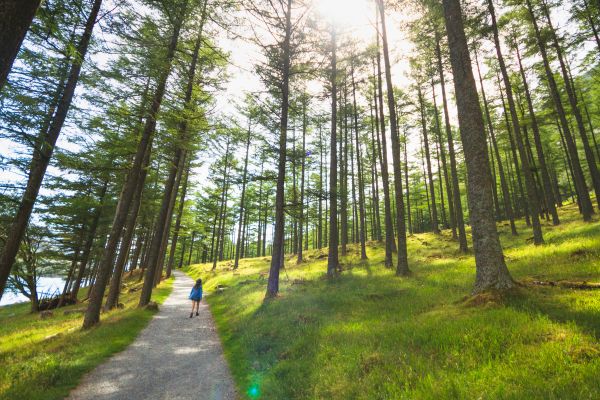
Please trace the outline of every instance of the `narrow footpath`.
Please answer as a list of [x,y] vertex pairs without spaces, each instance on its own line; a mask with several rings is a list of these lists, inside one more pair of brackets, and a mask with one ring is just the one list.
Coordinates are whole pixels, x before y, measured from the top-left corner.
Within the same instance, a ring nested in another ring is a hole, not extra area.
[[237,398],[234,384],[223,354],[222,347],[209,309],[204,300],[200,306],[200,316],[189,319],[190,303],[188,296],[194,281],[181,271],[174,271],[175,279],[172,292],[148,325],[127,349],[113,356],[84,377],[79,386],[73,390],[67,399],[78,400],[153,400],[164,399],[225,400]]

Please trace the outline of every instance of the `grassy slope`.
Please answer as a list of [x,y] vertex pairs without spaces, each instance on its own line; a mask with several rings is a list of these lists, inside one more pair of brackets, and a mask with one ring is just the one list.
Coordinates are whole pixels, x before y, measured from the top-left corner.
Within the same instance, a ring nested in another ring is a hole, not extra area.
[[[280,399],[419,399],[459,398],[509,399],[600,398],[600,292],[536,286],[518,289],[504,300],[492,297],[466,301],[474,279],[473,257],[458,255],[447,231],[442,237],[426,234],[415,235],[408,241],[412,277],[400,279],[383,266],[383,249],[377,244],[369,244],[367,264],[359,262],[357,249],[352,247],[350,256],[341,260],[345,272],[334,282],[325,281],[326,252],[309,252],[307,262],[298,267],[292,257],[287,259],[287,271],[282,271],[281,296],[274,301],[263,302],[269,259],[244,259],[238,272],[230,271],[231,263],[221,263],[216,274],[209,272],[210,265],[194,265],[186,271],[194,277],[203,276],[208,291],[219,285],[227,285],[223,293],[208,296],[235,380],[245,398]],[[538,247],[525,243],[531,232],[523,225],[519,226],[521,235],[513,239],[506,224],[500,227],[508,265],[515,279],[524,282],[535,280],[577,280],[600,281],[600,222],[582,224],[572,206],[561,213],[563,224],[558,227],[545,226],[546,245]]]
[[[119,299],[125,308],[102,314],[102,324],[96,328],[85,331],[81,330],[82,313],[64,315],[65,310],[82,308],[86,305],[76,305],[55,310],[52,318],[41,320],[38,314],[30,314],[29,304],[17,304],[0,308],[0,399],[14,400],[21,399],[33,400],[38,399],[63,399],[77,384],[80,378],[112,354],[122,350],[133,341],[141,329],[149,322],[154,312],[136,308],[140,292],[128,293],[126,289]],[[153,293],[153,300],[162,303],[171,291],[172,278],[161,283]],[[142,285],[134,278],[125,281],[127,289]]]

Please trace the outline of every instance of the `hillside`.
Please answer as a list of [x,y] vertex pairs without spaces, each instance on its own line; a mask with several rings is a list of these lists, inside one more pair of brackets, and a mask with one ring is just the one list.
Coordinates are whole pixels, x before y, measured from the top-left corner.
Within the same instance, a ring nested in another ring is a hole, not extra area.
[[[600,222],[581,223],[573,205],[561,209],[562,224],[556,227],[544,225],[546,244],[542,246],[527,245],[529,232],[522,222],[518,225],[521,235],[513,238],[507,225],[500,226],[502,242],[510,272],[522,286],[506,295],[469,296],[474,278],[473,256],[459,256],[447,230],[442,235],[422,234],[410,236],[409,253],[412,275],[408,278],[397,278],[392,271],[383,267],[383,250],[380,244],[368,243],[369,262],[360,263],[357,247],[351,247],[349,256],[341,259],[343,271],[338,279],[329,282],[325,277],[327,250],[309,251],[305,263],[297,266],[294,257],[286,255],[286,271],[282,272],[281,293],[276,300],[263,302],[269,258],[243,260],[238,271],[233,271],[231,261],[219,264],[216,272],[210,272],[210,265],[194,265],[186,270],[193,277],[203,276],[206,288],[215,292],[208,297],[234,378],[247,399],[405,399],[474,398],[497,399],[599,398],[600,394],[600,290],[569,289],[561,284],[600,281]],[[556,286],[542,285],[538,282],[559,282]]]

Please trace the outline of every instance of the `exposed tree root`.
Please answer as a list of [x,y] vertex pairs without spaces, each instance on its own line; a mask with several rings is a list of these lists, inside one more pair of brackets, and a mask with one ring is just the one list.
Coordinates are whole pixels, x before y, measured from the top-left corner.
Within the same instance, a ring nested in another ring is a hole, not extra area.
[[535,280],[530,282],[525,283],[526,285],[543,286],[548,286],[565,288],[574,289],[585,290],[589,290],[600,289],[600,283],[589,283],[585,281],[581,282],[573,281],[539,281]]

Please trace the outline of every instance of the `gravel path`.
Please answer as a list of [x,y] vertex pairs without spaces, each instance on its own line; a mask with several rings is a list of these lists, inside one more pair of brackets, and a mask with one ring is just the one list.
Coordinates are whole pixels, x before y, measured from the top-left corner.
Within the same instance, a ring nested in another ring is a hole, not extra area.
[[200,317],[189,318],[190,303],[188,296],[194,281],[181,271],[174,271],[175,280],[171,294],[149,324],[126,350],[113,356],[84,377],[79,386],[66,399],[125,400],[176,399],[212,400],[233,399],[237,398],[232,379],[224,357],[222,349],[209,308],[203,300],[200,306]]

